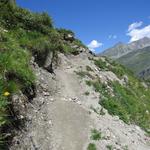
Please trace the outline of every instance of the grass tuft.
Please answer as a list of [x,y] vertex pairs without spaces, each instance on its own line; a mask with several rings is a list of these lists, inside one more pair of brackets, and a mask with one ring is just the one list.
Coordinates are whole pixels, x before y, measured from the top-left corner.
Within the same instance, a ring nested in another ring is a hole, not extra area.
[[92,136],[91,134],[91,139],[94,140],[98,140],[102,139],[102,137],[101,132],[95,129],[94,128],[91,132]]
[[87,148],[87,150],[97,150],[96,145],[94,143],[90,143]]

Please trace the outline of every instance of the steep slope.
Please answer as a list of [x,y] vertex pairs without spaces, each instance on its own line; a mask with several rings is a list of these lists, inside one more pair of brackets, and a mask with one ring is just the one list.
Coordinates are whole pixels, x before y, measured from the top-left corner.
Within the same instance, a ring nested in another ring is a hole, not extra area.
[[150,71],[149,73],[150,65],[150,47],[145,47],[147,48],[140,49],[133,52],[129,53],[128,54],[123,56],[118,59],[117,60],[117,61],[126,66],[134,72],[135,72],[135,74],[142,78],[147,79],[150,77]]
[[120,42],[113,47],[106,50],[102,53],[99,55],[106,56],[107,56],[113,59],[116,59],[121,57],[131,52],[135,51],[139,49],[146,48],[144,47],[150,46],[150,39],[146,37],[144,38],[139,40],[128,44],[125,44]]
[[[40,67],[44,68],[49,72],[53,73],[54,68],[57,66],[57,53],[60,52],[67,54],[68,53],[79,54],[77,53],[82,52],[85,47],[82,42],[77,39],[72,31],[64,29],[57,29],[53,26],[52,19],[45,13],[33,13],[25,9],[16,6],[14,0],[0,0],[0,149],[6,149],[10,143],[15,131],[14,129],[19,130],[20,126],[24,124],[25,112],[25,104],[32,101],[36,94],[36,90],[35,83],[36,79],[33,71],[30,66],[30,60],[33,55],[35,60],[35,61]],[[17,101],[19,100],[12,97],[21,92],[24,97],[21,101]],[[24,112],[19,111],[24,109]]]
[[[110,147],[112,149],[146,150],[150,149],[149,144],[150,140],[149,138],[142,129],[135,125],[129,125],[122,121],[116,116],[111,116],[109,110],[107,111],[99,101],[103,101],[103,96],[107,96],[101,91],[97,91],[95,86],[89,86],[89,81],[92,82],[99,80],[103,83],[107,84],[111,82],[119,82],[120,86],[125,86],[126,82],[120,78],[121,73],[118,76],[104,66],[99,68],[97,65],[100,60],[96,57],[92,56],[88,51],[75,56],[73,55],[69,55],[59,54],[60,65],[54,70],[55,74],[51,74],[39,67],[33,62],[32,63],[33,68],[38,80],[37,79],[38,90],[37,96],[32,103],[27,105],[27,117],[29,121],[26,124],[26,130],[21,131],[14,139],[13,146],[9,149],[14,150],[26,149],[57,150],[75,150],[79,149],[84,150],[91,149],[88,147],[96,147],[97,150],[106,150]],[[101,58],[101,62],[106,61],[105,58]],[[113,91],[111,85],[108,89]],[[122,113],[118,110],[112,110],[117,112]],[[97,84],[97,86],[101,86],[103,84]],[[135,116],[137,115],[135,111]]]

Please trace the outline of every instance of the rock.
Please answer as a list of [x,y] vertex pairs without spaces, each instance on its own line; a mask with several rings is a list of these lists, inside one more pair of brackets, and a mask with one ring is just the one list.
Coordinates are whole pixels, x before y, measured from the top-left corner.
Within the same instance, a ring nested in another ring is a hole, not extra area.
[[25,96],[26,94],[26,98],[27,97],[29,101],[33,100],[33,99],[36,95],[36,89],[35,85],[30,85],[30,87],[27,87],[22,91]]
[[71,66],[67,66],[66,70],[67,69],[71,69],[73,67]]
[[78,99],[79,98],[75,97],[70,99],[72,99],[72,101],[76,102]]
[[135,126],[135,128],[137,131],[141,131],[141,128],[139,126]]
[[149,114],[149,111],[147,109],[145,113],[148,114]]
[[40,85],[42,89],[42,90],[47,91],[48,89],[48,85],[46,84],[40,84]]
[[144,82],[142,82],[143,87],[147,89],[148,89],[148,85]]
[[53,102],[55,100],[52,98],[50,98],[50,101]]
[[72,42],[75,40],[74,36],[71,34],[65,34],[64,36],[64,40]]
[[123,75],[121,82],[123,82],[123,84],[128,84],[129,80],[127,75]]
[[25,117],[22,115],[20,115],[20,119],[24,119]]
[[42,97],[40,97],[39,100],[40,106],[44,104],[45,102],[44,98]]
[[77,101],[76,103],[80,105],[82,104],[81,101]]
[[52,122],[52,120],[49,120],[48,123],[49,125],[53,125]]
[[114,116],[113,119],[114,117],[114,121],[119,121],[120,120],[118,116]]
[[43,92],[43,95],[46,96],[50,96],[49,92]]

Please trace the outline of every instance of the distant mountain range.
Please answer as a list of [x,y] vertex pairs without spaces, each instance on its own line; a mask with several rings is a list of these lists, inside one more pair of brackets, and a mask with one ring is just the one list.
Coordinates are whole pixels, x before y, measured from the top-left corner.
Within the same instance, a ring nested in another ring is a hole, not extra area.
[[150,78],[150,38],[145,37],[145,38],[139,40],[128,44],[125,44],[120,42],[118,43],[113,47],[106,50],[102,53],[100,55],[106,56],[116,60],[122,64],[126,66],[130,69],[137,75],[141,78],[147,79]]

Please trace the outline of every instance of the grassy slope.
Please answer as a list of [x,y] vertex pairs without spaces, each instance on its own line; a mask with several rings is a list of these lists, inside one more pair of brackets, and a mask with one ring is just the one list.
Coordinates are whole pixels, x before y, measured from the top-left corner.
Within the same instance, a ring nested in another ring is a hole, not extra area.
[[144,70],[149,68],[150,66],[150,47],[145,47],[147,48],[143,48],[143,49],[132,52],[118,59],[117,61],[126,66],[138,75],[140,72]]
[[[66,53],[70,53],[76,51],[71,46],[70,42],[64,42],[64,36],[71,33],[74,37],[74,33],[72,31],[63,29],[56,29],[53,27],[52,20],[46,13],[33,13],[25,9],[23,9],[17,6],[1,2],[0,3],[0,62],[0,149],[5,149],[6,144],[5,141],[5,129],[3,132],[4,127],[10,128],[7,126],[11,125],[9,108],[11,101],[12,95],[16,93],[21,90],[22,91],[31,86],[34,85],[35,80],[35,76],[30,67],[29,62],[32,55],[36,56],[36,60],[41,67],[44,65],[47,55],[51,52],[55,54],[54,57],[57,57],[57,52],[60,51]],[[84,47],[81,41],[74,38],[71,44],[75,44],[79,46]]]
[[[107,109],[110,114],[119,116],[120,119],[127,123],[137,124],[147,132],[150,133],[150,98],[150,89],[145,89],[145,88],[140,81],[135,77],[134,76],[132,72],[120,65],[112,61],[110,61],[106,59],[106,61],[102,61],[100,58],[99,60],[95,60],[95,64],[100,68],[103,70],[108,70],[114,72],[118,77],[118,78],[122,79],[125,74],[128,78],[128,81],[123,85],[117,82],[108,82],[107,85],[103,83],[98,79],[96,80],[98,81],[87,81],[87,84],[90,85],[94,86],[95,90],[101,94],[99,103],[105,108]],[[110,88],[111,89],[113,90],[111,92]]]

